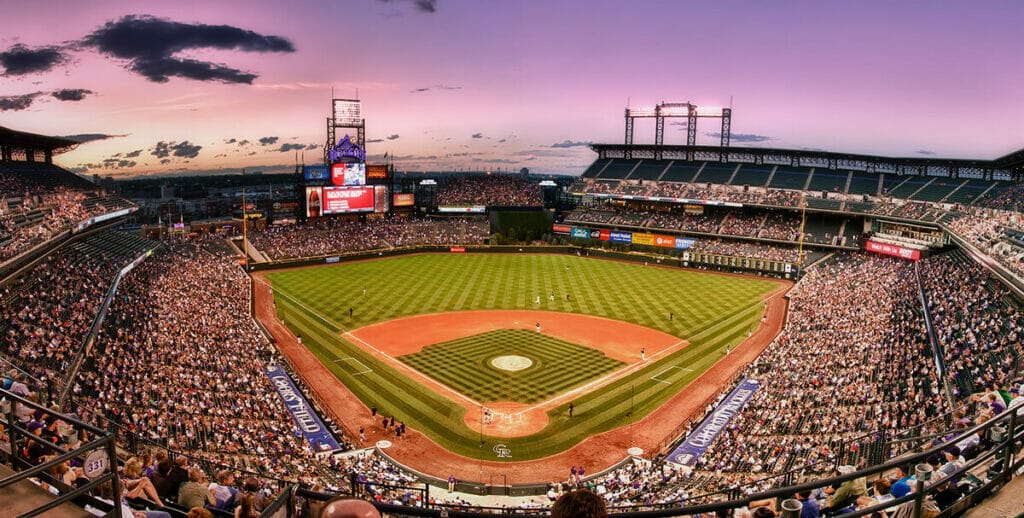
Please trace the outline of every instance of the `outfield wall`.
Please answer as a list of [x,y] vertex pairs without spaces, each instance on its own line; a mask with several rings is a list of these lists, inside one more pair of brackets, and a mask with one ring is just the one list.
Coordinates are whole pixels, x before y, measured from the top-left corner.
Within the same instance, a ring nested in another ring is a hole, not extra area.
[[783,264],[778,261],[714,254],[695,254],[701,257],[666,256],[637,252],[629,252],[567,245],[535,246],[525,246],[469,245],[467,246],[428,246],[372,251],[361,253],[289,259],[257,263],[249,262],[249,271],[268,271],[298,267],[313,266],[425,253],[524,253],[547,254],[573,254],[584,256],[647,264],[653,263],[657,265],[769,276],[793,280],[799,277],[799,268],[792,272],[768,270],[758,267],[758,263]]

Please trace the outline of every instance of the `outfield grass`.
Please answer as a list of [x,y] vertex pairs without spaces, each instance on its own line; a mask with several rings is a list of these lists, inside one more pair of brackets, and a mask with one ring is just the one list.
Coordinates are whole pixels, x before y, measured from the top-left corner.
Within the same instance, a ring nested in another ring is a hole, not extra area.
[[[278,311],[292,331],[303,336],[303,342],[339,379],[366,403],[422,432],[446,448],[466,456],[493,459],[490,448],[498,441],[512,449],[512,462],[542,457],[564,450],[591,435],[630,423],[630,411],[636,420],[657,408],[721,358],[727,345],[737,345],[758,322],[763,310],[761,298],[777,286],[770,281],[559,255],[503,254],[431,255],[426,254],[271,273]],[[417,314],[477,309],[533,309],[581,313],[616,319],[654,328],[691,341],[690,345],[599,390],[575,399],[575,416],[570,427],[564,405],[549,412],[550,426],[526,438],[488,439],[481,449],[477,433],[463,424],[464,409],[394,370],[340,336],[342,332],[376,322]],[[552,303],[547,297],[553,291],[557,297]]]
[[[624,363],[607,357],[602,352],[531,331],[506,329],[481,334],[426,347],[421,352],[400,356],[398,359],[436,380],[481,403],[505,401],[529,404],[540,402],[622,367]],[[492,364],[492,360],[502,356],[518,356],[531,360],[530,366],[517,371],[503,370]]]

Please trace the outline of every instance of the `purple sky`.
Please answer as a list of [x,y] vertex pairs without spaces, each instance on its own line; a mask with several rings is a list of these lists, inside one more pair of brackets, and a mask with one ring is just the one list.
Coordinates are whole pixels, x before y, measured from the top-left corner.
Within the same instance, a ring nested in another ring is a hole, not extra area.
[[[332,85],[338,98],[359,96],[366,121],[370,162],[389,151],[399,170],[502,169],[579,173],[595,158],[585,142],[621,143],[624,107],[652,106],[661,101],[689,101],[709,108],[733,102],[733,144],[907,156],[993,158],[1024,147],[1024,4],[1013,1],[958,2],[824,1],[791,2],[575,1],[371,0],[266,2],[22,1],[0,0],[0,126],[51,135],[104,134],[112,137],[87,143],[57,159],[65,168],[113,176],[245,168],[272,171],[290,168],[301,145],[308,164],[321,158]],[[702,119],[698,143],[716,143],[717,119]],[[653,143],[653,121],[638,122],[636,143]],[[685,129],[669,124],[665,143],[684,143]]]

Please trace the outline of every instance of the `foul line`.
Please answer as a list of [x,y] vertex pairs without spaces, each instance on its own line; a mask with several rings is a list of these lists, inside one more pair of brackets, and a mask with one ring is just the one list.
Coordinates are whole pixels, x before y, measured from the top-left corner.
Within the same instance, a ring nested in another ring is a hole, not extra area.
[[678,346],[688,342],[685,340],[680,340],[675,343],[665,348],[650,355],[648,360],[637,362],[621,370],[615,371],[593,381],[550,399],[522,409],[514,414],[523,414],[539,408],[545,408],[557,406],[561,401],[573,399],[580,394],[589,392],[592,388],[601,386],[625,377],[636,371],[643,369],[649,361],[653,361],[655,358],[672,353]]
[[692,368],[686,368],[680,367],[673,365],[665,369],[650,377],[651,380],[661,383],[667,384],[671,384],[672,382],[660,379],[658,379],[659,376],[672,370],[672,369],[676,369],[686,371],[692,371]]
[[351,373],[354,377],[355,376],[361,375],[374,372],[373,370],[363,363],[357,358],[349,356],[351,357],[342,358],[334,360],[335,363],[338,363],[348,361],[354,361],[363,367],[365,370],[357,372]]
[[[350,332],[346,331],[341,336],[347,339],[358,342],[382,357],[384,362],[389,364],[397,369],[405,372],[412,377],[418,377],[431,383],[433,383],[447,391],[454,398],[467,402],[473,406],[482,406],[482,403],[476,401],[466,396],[454,389],[435,379],[434,379],[419,371],[411,368],[407,365],[382,351],[371,344]],[[431,385],[429,388],[438,392],[438,390]]]
[[[288,299],[294,304],[298,306],[321,319],[325,322],[335,326],[340,330],[347,332],[347,328],[333,319],[328,317],[317,311],[283,290],[277,289],[276,292]],[[265,281],[261,281],[272,290],[271,295],[272,297],[274,293],[273,286]]]

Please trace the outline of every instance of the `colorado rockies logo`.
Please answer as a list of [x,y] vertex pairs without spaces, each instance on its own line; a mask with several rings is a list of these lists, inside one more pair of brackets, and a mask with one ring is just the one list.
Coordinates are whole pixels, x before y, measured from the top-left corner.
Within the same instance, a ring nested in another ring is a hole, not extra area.
[[510,458],[512,457],[510,448],[503,444],[496,444],[493,448],[494,452],[498,458]]

